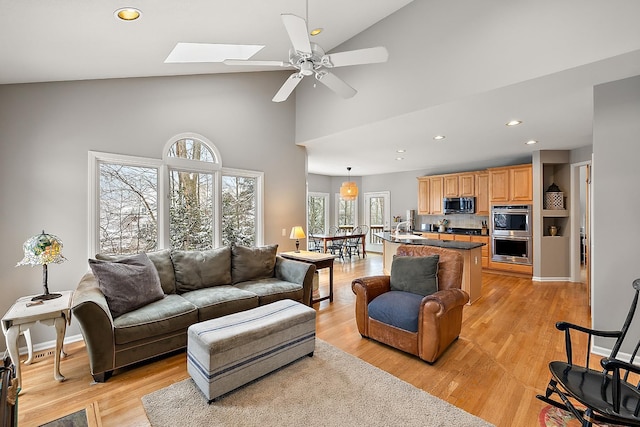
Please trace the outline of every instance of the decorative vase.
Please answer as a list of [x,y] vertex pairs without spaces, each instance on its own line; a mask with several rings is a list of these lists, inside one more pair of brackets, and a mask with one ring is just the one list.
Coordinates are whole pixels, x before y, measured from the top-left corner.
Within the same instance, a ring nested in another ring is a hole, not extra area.
[[549,235],[552,236],[556,236],[559,230],[557,226],[551,225],[553,226],[549,226]]
[[444,225],[440,225],[438,228],[438,232],[442,233],[446,232],[446,229]]

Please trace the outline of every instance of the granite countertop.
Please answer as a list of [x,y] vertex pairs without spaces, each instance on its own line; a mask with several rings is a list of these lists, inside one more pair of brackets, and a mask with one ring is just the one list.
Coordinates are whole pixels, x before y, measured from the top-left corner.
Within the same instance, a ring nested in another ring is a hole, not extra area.
[[438,240],[425,238],[421,236],[410,234],[401,234],[397,236],[389,232],[384,232],[382,233],[374,233],[374,235],[383,239],[384,240],[395,243],[421,245],[445,248],[464,250],[469,250],[481,247],[485,245],[484,243],[447,240]]

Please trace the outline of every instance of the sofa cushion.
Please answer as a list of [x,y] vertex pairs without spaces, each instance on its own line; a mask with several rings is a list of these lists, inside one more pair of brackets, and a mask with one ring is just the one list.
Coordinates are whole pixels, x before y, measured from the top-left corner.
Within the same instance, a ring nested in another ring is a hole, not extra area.
[[249,292],[230,285],[223,285],[201,289],[184,293],[180,295],[199,309],[198,312],[199,322],[258,307],[259,303],[259,298],[255,293]]
[[182,293],[208,287],[231,284],[231,251],[229,247],[222,247],[216,249],[197,251],[173,250],[171,254],[175,271],[176,283],[176,288],[178,293]]
[[[171,249],[165,249],[146,253],[149,258],[157,270],[162,288],[165,294],[170,294],[175,293],[176,289],[175,284],[175,278],[174,269],[170,254],[171,254]],[[130,256],[128,255],[104,254],[96,254],[96,260],[117,261]]]
[[251,292],[258,295],[260,305],[264,305],[273,302],[284,299],[291,299],[299,302],[303,302],[304,292],[302,285],[286,281],[276,278],[263,278],[265,279],[253,280],[240,283],[233,285],[240,289]]
[[115,344],[120,345],[176,331],[187,330],[191,324],[198,322],[198,310],[195,306],[179,295],[173,294],[167,296],[163,299],[144,306],[114,319],[114,326]]
[[89,259],[89,264],[98,282],[100,288],[105,297],[112,316],[115,318],[152,302],[162,299],[164,295],[156,268],[145,253],[125,257],[117,261],[110,261]]
[[402,291],[409,292],[424,296],[432,294],[438,290],[438,269],[439,255],[425,256],[399,256],[395,255],[392,262],[390,281],[390,286],[391,290]]
[[418,332],[418,321],[420,306],[423,296],[414,293],[399,291],[390,291],[382,294],[372,300],[368,305],[368,313],[370,318],[395,327],[412,332]]
[[250,247],[234,245],[232,248],[232,284],[248,281],[274,277],[274,270],[278,245],[272,245],[260,247]]

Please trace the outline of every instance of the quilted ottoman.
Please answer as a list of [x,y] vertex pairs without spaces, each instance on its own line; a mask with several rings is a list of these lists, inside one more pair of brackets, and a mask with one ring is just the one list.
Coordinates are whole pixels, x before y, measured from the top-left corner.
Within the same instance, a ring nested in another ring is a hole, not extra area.
[[315,348],[315,321],[316,313],[314,309],[292,300],[282,300],[267,305],[191,325],[188,329],[187,358],[187,366],[188,372],[209,402],[233,390],[273,371],[306,355],[312,356]]

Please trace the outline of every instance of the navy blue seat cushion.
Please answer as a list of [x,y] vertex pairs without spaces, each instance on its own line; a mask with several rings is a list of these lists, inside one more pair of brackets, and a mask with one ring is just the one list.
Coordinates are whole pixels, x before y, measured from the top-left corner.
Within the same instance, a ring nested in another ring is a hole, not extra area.
[[380,295],[371,301],[368,306],[369,317],[378,321],[412,332],[418,332],[418,317],[420,306],[423,296],[409,292],[399,291],[390,291]]

